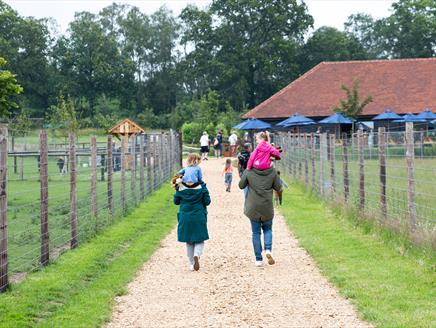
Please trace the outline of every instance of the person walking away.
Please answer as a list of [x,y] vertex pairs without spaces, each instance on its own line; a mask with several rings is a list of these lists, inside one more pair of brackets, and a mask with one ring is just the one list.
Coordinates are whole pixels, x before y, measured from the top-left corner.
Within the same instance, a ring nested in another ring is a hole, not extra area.
[[200,258],[203,254],[205,241],[209,239],[207,224],[207,206],[211,204],[211,199],[206,184],[203,183],[194,187],[188,187],[184,185],[181,185],[174,195],[174,204],[180,206],[177,216],[178,221],[177,234],[178,241],[181,242],[186,243],[187,251],[187,255],[189,263],[189,267],[191,271],[198,271],[200,268]]
[[231,191],[231,187],[233,175],[233,169],[232,162],[230,158],[228,158],[224,166],[222,174],[224,175],[225,179],[226,192],[230,192]]
[[236,150],[237,146],[238,138],[234,131],[233,131],[229,138],[229,142],[230,146],[231,157],[234,157],[236,154]]
[[209,147],[210,143],[209,137],[206,131],[204,131],[203,134],[200,139],[201,153],[201,159],[204,160],[208,160]]
[[247,166],[247,170],[251,170],[253,168],[260,170],[265,170],[271,167],[272,165],[271,157],[274,157],[276,159],[280,159],[281,157],[280,151],[269,143],[269,134],[266,132],[261,132],[256,135],[256,140],[258,144],[256,148],[251,155],[248,162]]
[[251,170],[245,170],[239,183],[239,188],[242,189],[248,187],[249,191],[246,197],[244,205],[244,213],[250,220],[252,231],[252,241],[255,258],[255,265],[260,268],[263,264],[262,247],[261,238],[262,230],[264,235],[264,244],[263,249],[269,265],[273,265],[275,261],[272,255],[272,228],[274,215],[273,196],[273,191],[282,192],[282,186],[280,182],[280,177],[273,166],[265,170],[259,170],[255,168]]
[[[244,172],[247,168],[248,162],[252,151],[252,147],[250,143],[245,143],[242,150],[238,153],[237,157],[238,161],[238,167],[239,177],[243,177],[242,176]],[[248,192],[248,187],[247,187],[243,189],[244,195],[246,196]]]
[[199,155],[195,153],[189,153],[187,160],[187,166],[178,172],[178,175],[182,175],[182,184],[188,187],[195,187],[201,185],[203,177],[201,168],[199,166],[201,159]]
[[222,155],[223,137],[223,131],[220,129],[217,134],[215,138],[214,143],[215,156],[216,158],[220,158]]

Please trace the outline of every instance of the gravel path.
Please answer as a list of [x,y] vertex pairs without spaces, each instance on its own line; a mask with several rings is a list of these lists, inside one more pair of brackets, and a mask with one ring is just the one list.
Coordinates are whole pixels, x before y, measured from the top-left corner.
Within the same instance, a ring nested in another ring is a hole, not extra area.
[[162,242],[162,246],[143,267],[133,282],[129,284],[127,295],[117,298],[112,320],[106,327],[200,327],[284,327],[372,327],[359,319],[353,306],[339,295],[335,289],[320,273],[314,262],[300,246],[288,229],[282,217],[278,215],[274,218],[273,233],[273,253],[276,260],[276,265],[260,268],[254,267],[254,257],[251,244],[251,234],[249,221],[243,214],[243,194],[237,187],[237,177],[231,193],[225,193],[223,179],[220,173],[224,161],[213,159],[201,165],[212,197],[212,203],[209,209],[209,232],[211,239],[206,242],[205,252],[202,258],[200,272],[190,272],[185,252],[185,245],[177,242],[175,230]]

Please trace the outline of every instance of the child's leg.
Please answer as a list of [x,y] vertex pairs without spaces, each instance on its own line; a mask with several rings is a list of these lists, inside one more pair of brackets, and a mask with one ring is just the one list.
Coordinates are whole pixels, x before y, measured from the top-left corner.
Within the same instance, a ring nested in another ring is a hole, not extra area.
[[194,250],[195,244],[191,243],[186,243],[187,249],[187,254],[190,264],[193,265],[194,263]]
[[194,246],[193,256],[198,256],[198,257],[202,256],[204,248],[204,244],[206,243],[202,242],[198,242],[200,243],[195,243]]

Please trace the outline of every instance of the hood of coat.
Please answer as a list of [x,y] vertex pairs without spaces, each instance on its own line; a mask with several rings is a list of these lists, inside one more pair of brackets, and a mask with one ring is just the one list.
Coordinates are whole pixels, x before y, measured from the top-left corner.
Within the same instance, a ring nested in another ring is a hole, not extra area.
[[260,176],[266,176],[270,175],[275,174],[274,169],[275,168],[271,167],[268,169],[264,170],[260,170],[253,168],[252,169],[253,173],[254,173]]
[[181,191],[177,191],[178,195],[184,199],[186,201],[190,202],[194,202],[198,200],[198,199],[202,199],[204,190],[205,190],[206,185],[204,184],[201,188],[193,189],[195,188],[189,189],[185,189]]

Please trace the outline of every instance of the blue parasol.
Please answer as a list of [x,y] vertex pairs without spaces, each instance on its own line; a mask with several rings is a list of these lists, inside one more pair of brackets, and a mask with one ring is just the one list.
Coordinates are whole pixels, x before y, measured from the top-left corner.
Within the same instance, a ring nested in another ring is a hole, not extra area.
[[405,122],[422,123],[428,122],[424,119],[422,119],[413,114],[409,113],[402,116],[402,118],[398,120],[394,120],[394,122],[407,123]]
[[336,113],[324,119],[319,122],[321,124],[352,124],[352,120],[346,117],[339,113]]
[[428,120],[426,121],[431,121],[436,119],[436,114],[435,114],[428,109],[430,108],[425,108],[423,112],[422,112],[415,116],[421,119]]
[[250,118],[243,122],[233,127],[233,128],[237,129],[246,130],[262,130],[269,129],[272,127],[271,124],[265,122],[254,118]]
[[308,125],[315,124],[315,122],[311,119],[297,113],[295,114],[285,120],[278,123],[277,126],[286,127],[302,125]]
[[400,118],[402,117],[388,109],[384,109],[386,110],[382,113],[374,117],[372,120],[384,120],[388,121],[391,120],[395,120],[402,119]]

